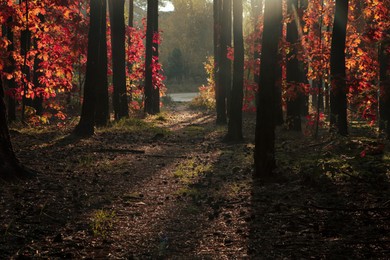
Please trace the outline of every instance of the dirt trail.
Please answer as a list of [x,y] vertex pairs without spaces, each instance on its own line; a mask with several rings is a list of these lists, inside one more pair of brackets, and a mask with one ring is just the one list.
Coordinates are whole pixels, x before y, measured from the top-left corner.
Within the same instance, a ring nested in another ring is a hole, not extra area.
[[[252,179],[252,166],[254,117],[246,117],[244,125],[246,141],[239,144],[221,143],[226,128],[214,126],[215,117],[211,114],[189,110],[186,103],[178,103],[161,115],[140,120],[127,120],[107,129],[99,129],[93,137],[86,139],[77,139],[68,135],[70,128],[62,132],[55,129],[30,134],[26,131],[14,132],[13,138],[18,155],[24,163],[40,172],[39,179],[15,185],[2,185],[0,192],[1,226],[0,259],[20,256],[29,258],[118,259],[195,259],[330,258],[363,258],[367,256],[385,259],[390,244],[388,218],[389,185],[387,178],[373,189],[371,183],[332,178],[317,173],[312,165],[318,165],[319,161],[309,162],[307,158],[322,151],[308,151],[308,143],[301,140],[291,141],[291,137],[280,131],[277,144],[280,180],[268,185],[255,184]],[[367,209],[368,204],[373,210],[344,210],[349,209]]]

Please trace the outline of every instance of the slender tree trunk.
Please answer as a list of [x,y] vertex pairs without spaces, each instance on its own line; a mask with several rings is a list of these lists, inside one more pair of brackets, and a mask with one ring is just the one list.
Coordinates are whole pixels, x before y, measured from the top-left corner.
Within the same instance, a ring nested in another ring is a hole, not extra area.
[[[33,76],[33,80],[34,90],[41,88],[41,85],[39,81],[39,78],[44,75],[43,72],[41,72],[39,68],[42,61],[42,59],[38,58],[39,56],[38,43],[36,42],[40,39],[35,39],[34,42],[34,49],[38,51],[34,59]],[[37,92],[32,101],[32,105],[36,111],[36,114],[40,116],[43,114],[43,98],[41,94]],[[41,23],[44,23],[44,16],[41,14],[38,15]]]
[[298,0],[288,0],[287,5],[288,13],[291,19],[290,23],[287,24],[287,40],[290,44],[290,50],[287,56],[286,74],[287,88],[288,95],[287,97],[287,125],[290,130],[301,131],[301,109],[303,98],[303,94],[298,86],[301,82],[302,74],[300,63],[298,60],[297,55],[298,54],[297,45],[299,42],[298,30],[298,26],[297,22],[294,18],[294,12],[298,12]]
[[278,47],[280,32],[280,24],[282,20],[282,0],[265,0],[264,21],[264,29],[262,41],[262,51],[261,58],[260,79],[258,97],[258,101],[256,125],[255,148],[254,156],[255,168],[255,177],[266,179],[272,177],[272,173],[275,166],[275,124],[274,120],[275,110],[275,86],[277,77],[278,55]]
[[331,117],[331,125],[337,126],[337,130],[340,135],[348,135],[347,114],[347,93],[346,78],[345,55],[346,31],[348,16],[348,0],[336,0],[335,14],[331,45],[330,69],[331,83],[330,99]]
[[227,92],[230,92],[231,86],[231,61],[227,57],[228,49],[231,45],[231,23],[232,17],[231,12],[232,0],[222,0],[222,9],[220,17],[221,31],[220,43],[221,48],[220,53],[220,67],[219,82],[220,86],[216,91],[216,98],[217,120],[217,124],[227,124]]
[[232,141],[240,141],[243,139],[242,128],[242,116],[243,96],[244,74],[244,52],[243,29],[243,5],[242,0],[233,0],[233,17],[234,21],[233,25],[234,35],[234,49],[233,82],[233,86],[231,92],[231,96],[229,108],[230,110],[229,114],[228,133],[225,140]]
[[[389,46],[390,40],[386,39],[380,44],[379,52],[380,74],[380,105],[379,109],[380,117],[380,129],[386,131],[387,137],[390,140],[390,88],[389,67],[389,58],[390,56],[387,50]],[[387,122],[387,127],[386,125]]]
[[[7,48],[7,50],[9,54],[9,58],[8,58],[10,65],[3,70],[7,73],[11,74],[14,72],[15,68],[15,61],[11,54],[15,49],[14,44],[14,35],[11,24],[14,18],[10,17],[9,17],[6,24],[4,25],[3,26],[3,32],[6,36],[8,40],[10,43]],[[5,84],[8,89],[10,93],[10,95],[8,95],[8,122],[12,122],[16,120],[16,105],[15,94],[16,85],[15,80],[16,79],[12,78],[11,79],[7,79],[5,80]]]
[[109,105],[108,82],[108,77],[107,73],[108,69],[107,44],[107,6],[107,0],[96,0],[100,3],[99,16],[99,37],[98,42],[99,46],[98,55],[98,74],[97,72],[98,83],[96,86],[96,104],[100,104],[95,107],[95,122],[96,126],[103,127],[108,125],[110,115],[109,114]]
[[[134,27],[134,0],[129,0],[129,10],[128,25],[130,28]],[[129,75],[132,73],[133,65],[131,62],[127,62],[127,67]],[[128,102],[131,102],[132,100],[132,95],[131,86],[128,91],[129,91],[128,96]],[[128,37],[128,47],[130,50],[131,46],[131,39],[132,35],[130,34]],[[130,81],[129,79],[130,87],[132,84],[131,79]]]
[[214,44],[214,72],[215,87],[214,85],[215,98],[219,106],[219,94],[221,86],[220,79],[220,60],[221,44],[221,19],[220,21],[221,12],[222,0],[214,0],[213,3],[213,15],[214,29],[213,33],[214,40],[213,44]]
[[[159,113],[160,111],[160,91],[159,86],[155,85],[153,89],[153,110],[155,114]],[[158,34],[159,32],[159,18],[158,5],[158,1],[156,1],[156,3],[153,7],[153,14],[154,12],[153,18],[154,16],[153,23],[153,27],[154,35]],[[158,42],[154,42],[153,45],[153,58],[155,62],[159,62],[159,46]]]
[[22,67],[22,71],[24,84],[23,89],[22,106],[21,117],[23,123],[25,120],[25,111],[26,105],[30,105],[27,100],[28,86],[27,82],[31,81],[30,80],[30,68],[27,64],[28,51],[29,53],[31,46],[31,32],[30,32],[28,23],[29,21],[29,1],[27,0],[21,0],[20,3],[21,5],[24,1],[26,6],[25,9],[26,24],[24,24],[25,28],[25,29],[21,31],[21,36],[20,40],[21,44],[20,52],[24,59]]
[[90,0],[90,25],[88,37],[88,47],[87,60],[86,77],[84,87],[83,103],[80,120],[74,131],[75,134],[79,136],[89,136],[94,134],[95,117],[97,97],[98,94],[97,87],[100,83],[102,76],[98,74],[102,71],[99,68],[101,56],[101,46],[100,42],[102,30],[101,25],[102,16],[105,0]]
[[144,89],[145,101],[145,105],[144,109],[146,113],[151,114],[157,114],[154,110],[154,96],[153,92],[154,92],[152,64],[153,54],[153,43],[155,11],[154,12],[155,5],[159,5],[157,0],[147,0],[147,24],[146,37],[145,70],[145,85]]
[[[251,0],[252,17],[253,21],[254,32],[257,36],[254,42],[254,53],[253,53],[255,61],[260,60],[260,52],[257,47],[261,44],[261,38],[259,24],[259,18],[263,11],[263,0]],[[254,74],[254,82],[259,85],[259,74],[255,73]]]
[[114,88],[113,99],[113,104],[116,121],[117,120],[128,116],[129,111],[128,108],[128,104],[126,86],[126,69],[125,46],[125,31],[124,8],[125,0],[109,0],[109,7],[111,27],[112,56],[113,72],[113,84]]

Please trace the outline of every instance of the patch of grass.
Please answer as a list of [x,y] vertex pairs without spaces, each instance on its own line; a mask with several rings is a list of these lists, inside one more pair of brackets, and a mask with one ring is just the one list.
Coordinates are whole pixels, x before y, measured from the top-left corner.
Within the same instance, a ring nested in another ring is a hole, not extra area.
[[96,160],[97,159],[93,158],[93,156],[89,155],[84,155],[86,156],[81,156],[78,161],[79,166],[83,168],[85,167],[89,167],[96,163]]
[[190,126],[185,127],[183,130],[188,136],[193,137],[199,135],[203,135],[206,130],[205,131],[205,127],[201,126],[190,125]]
[[179,179],[184,183],[188,184],[192,182],[192,180],[202,175],[211,169],[211,166],[206,164],[196,162],[194,159],[190,159],[179,164],[175,170],[173,174],[174,177]]
[[110,212],[106,210],[97,210],[93,215],[90,220],[91,221],[90,225],[94,236],[101,237],[105,239],[110,231],[112,229],[115,216],[115,212],[113,211]]

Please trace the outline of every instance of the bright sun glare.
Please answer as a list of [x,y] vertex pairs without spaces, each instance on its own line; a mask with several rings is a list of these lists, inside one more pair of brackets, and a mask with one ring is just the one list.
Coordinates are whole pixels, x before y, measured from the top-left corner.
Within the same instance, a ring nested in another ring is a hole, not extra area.
[[175,10],[174,9],[174,7],[172,3],[171,2],[167,2],[165,6],[161,8],[160,7],[160,11],[166,12],[171,11]]

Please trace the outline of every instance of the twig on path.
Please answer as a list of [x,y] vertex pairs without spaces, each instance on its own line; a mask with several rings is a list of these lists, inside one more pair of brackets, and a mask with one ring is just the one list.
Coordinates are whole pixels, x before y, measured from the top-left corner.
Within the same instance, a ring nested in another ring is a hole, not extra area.
[[102,149],[94,150],[94,152],[101,153],[126,153],[137,154],[149,157],[164,158],[174,158],[185,159],[190,158],[190,156],[172,155],[153,154],[146,154],[146,151],[144,150],[130,149],[118,149],[111,148],[107,149]]

